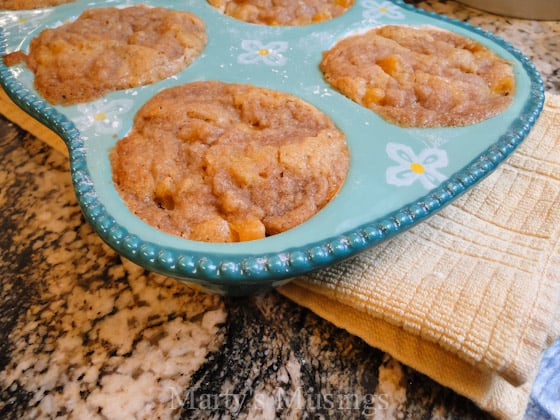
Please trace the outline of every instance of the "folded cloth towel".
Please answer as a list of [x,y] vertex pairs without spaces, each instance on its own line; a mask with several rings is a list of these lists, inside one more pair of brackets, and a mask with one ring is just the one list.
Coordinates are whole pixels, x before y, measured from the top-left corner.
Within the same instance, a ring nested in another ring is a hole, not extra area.
[[[521,418],[528,402],[529,393],[542,353],[560,331],[560,179],[560,96],[547,96],[544,111],[527,139],[495,172],[453,203],[417,226],[345,262],[298,279],[279,289],[281,293],[399,360],[471,399],[482,408],[501,418]],[[68,153],[62,140],[13,104],[0,89],[0,113],[63,153]]]
[[43,125],[28,114],[11,101],[0,85],[0,113],[8,119],[35,136],[55,149],[68,156],[68,151],[64,142],[57,134]]
[[472,400],[483,409],[500,418],[521,418],[526,408],[532,384],[543,352],[560,333],[560,96],[549,95],[542,113],[530,134],[515,152],[487,178],[444,209],[413,228],[347,261],[298,279],[279,289],[282,294],[406,364]]

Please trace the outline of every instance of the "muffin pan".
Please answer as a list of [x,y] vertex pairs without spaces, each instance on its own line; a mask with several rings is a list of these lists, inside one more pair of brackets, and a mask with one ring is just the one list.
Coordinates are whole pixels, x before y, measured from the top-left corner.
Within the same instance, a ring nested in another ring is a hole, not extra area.
[[[495,169],[525,138],[542,109],[544,94],[541,78],[531,62],[512,46],[493,35],[464,23],[417,9],[400,1],[359,0],[343,15],[332,20],[301,27],[271,27],[242,22],[221,14],[204,0],[163,1],[79,1],[47,9],[0,12],[0,54],[27,49],[32,38],[45,28],[57,26],[76,17],[86,8],[143,4],[190,11],[205,21],[209,41],[201,56],[187,68],[176,75],[151,85],[111,93],[96,101],[72,106],[53,106],[44,101],[33,87],[33,75],[23,63],[9,68],[0,63],[0,81],[8,94],[20,107],[60,135],[68,147],[71,175],[76,195],[86,219],[103,240],[123,256],[149,270],[173,277],[212,292],[239,295],[277,286],[298,276],[353,256],[423,220],[459,196]],[[350,153],[350,169],[342,189],[328,205],[306,222],[286,232],[258,240],[238,243],[207,243],[187,240],[164,233],[147,224],[131,213],[114,188],[109,159],[110,149],[130,130],[135,112],[154,94],[167,87],[199,80],[219,80],[224,82],[245,83],[294,94],[326,113],[345,134]],[[467,127],[423,129],[399,127],[382,120],[379,116],[344,97],[325,82],[318,67],[322,52],[346,35],[384,24],[429,25],[452,31],[474,39],[512,63],[516,81],[516,89],[512,105],[496,117]]]

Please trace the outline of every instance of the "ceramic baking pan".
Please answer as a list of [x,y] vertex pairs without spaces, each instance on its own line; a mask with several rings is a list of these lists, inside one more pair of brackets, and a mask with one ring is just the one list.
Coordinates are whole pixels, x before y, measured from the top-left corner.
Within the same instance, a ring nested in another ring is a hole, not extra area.
[[[33,87],[33,75],[24,64],[8,67],[0,64],[0,82],[15,103],[59,134],[68,146],[71,174],[77,198],[87,220],[103,240],[123,256],[146,268],[199,286],[216,293],[243,294],[276,286],[305,273],[346,259],[420,222],[459,196],[496,168],[525,138],[540,112],[544,96],[542,82],[532,63],[513,47],[495,36],[461,22],[416,9],[400,1],[357,0],[351,9],[337,19],[301,27],[272,27],[245,23],[223,15],[203,0],[147,1],[143,4],[190,11],[205,21],[209,41],[202,55],[190,66],[175,76],[151,85],[111,93],[96,101],[72,106],[53,106],[44,101]],[[113,186],[109,154],[116,142],[130,130],[135,112],[153,95],[167,87],[200,80],[248,83],[293,94],[312,104],[331,117],[337,127],[345,132],[351,158],[348,176],[338,195],[316,215],[301,225],[286,232],[259,240],[232,244],[207,243],[182,239],[162,232],[147,224],[130,212]],[[322,53],[347,34],[386,24],[435,26],[473,38],[512,63],[517,83],[512,105],[500,115],[466,127],[425,129],[403,128],[389,123],[338,93],[325,82],[318,67]],[[30,41],[42,30],[76,18],[85,8],[132,5],[134,1],[79,1],[61,6],[31,11],[0,11],[0,53],[28,48]],[[412,172],[411,163],[423,165],[421,173]]]

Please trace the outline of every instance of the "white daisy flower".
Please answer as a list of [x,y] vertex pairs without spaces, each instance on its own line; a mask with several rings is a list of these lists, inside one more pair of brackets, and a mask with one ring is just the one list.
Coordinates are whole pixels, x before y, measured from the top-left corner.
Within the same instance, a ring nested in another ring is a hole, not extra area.
[[260,62],[270,66],[283,66],[286,62],[286,58],[282,53],[288,49],[288,43],[283,41],[276,41],[265,44],[257,40],[243,40],[241,43],[241,48],[246,51],[238,56],[238,62],[241,64],[254,64]]
[[363,18],[370,20],[376,20],[380,18],[399,19],[403,19],[404,15],[401,10],[400,7],[389,1],[364,0],[362,4],[365,10],[363,13]]
[[77,109],[82,115],[73,119],[74,124],[80,132],[92,129],[98,134],[110,134],[118,132],[122,125],[122,121],[121,114],[125,113],[131,109],[133,105],[133,101],[128,99],[123,99],[111,100],[104,99],[95,102],[77,105]]
[[438,170],[447,167],[448,163],[448,157],[445,150],[434,148],[428,148],[421,151],[417,156],[412,149],[406,145],[394,143],[389,143],[386,147],[386,151],[389,158],[399,164],[386,169],[386,180],[388,184],[399,186],[409,186],[418,181],[428,190],[435,188],[443,181],[448,178]]

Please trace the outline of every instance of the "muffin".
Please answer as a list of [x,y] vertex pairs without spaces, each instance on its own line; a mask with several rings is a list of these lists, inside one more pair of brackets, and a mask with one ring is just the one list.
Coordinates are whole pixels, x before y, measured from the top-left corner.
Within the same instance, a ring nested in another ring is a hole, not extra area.
[[168,233],[193,240],[209,242],[234,242],[258,239],[286,231],[311,218],[337,194],[347,174],[349,163],[349,155],[344,135],[327,116],[311,105],[292,95],[247,84],[230,84],[217,81],[192,82],[167,89],[152,97],[136,114],[130,134],[118,141],[110,156],[115,187],[131,211],[150,225]]
[[372,29],[365,33],[344,38],[323,54],[320,68],[326,81],[343,94],[357,103],[374,111],[387,121],[405,127],[449,127],[470,125],[492,117],[502,112],[510,105],[515,89],[515,80],[512,67],[510,63],[476,41],[452,32],[431,27],[415,27],[392,25]]
[[349,9],[353,4],[355,0],[311,0],[303,2],[301,1],[279,0],[207,0],[210,4],[221,12],[236,19],[247,22],[257,24],[280,26],[301,26],[329,20],[341,15]]
[[111,91],[146,85],[166,78],[186,68],[204,49],[207,39],[204,22],[192,13],[139,5],[125,8],[100,8],[86,10],[74,21],[52,29],[46,29],[31,41],[28,55],[18,52],[7,56],[4,60],[9,66],[23,58],[35,76],[34,83],[36,89],[49,103],[67,105],[91,101],[99,98]]
[[75,0],[0,0],[0,10],[23,10],[43,8],[57,6],[61,4],[69,3]]

